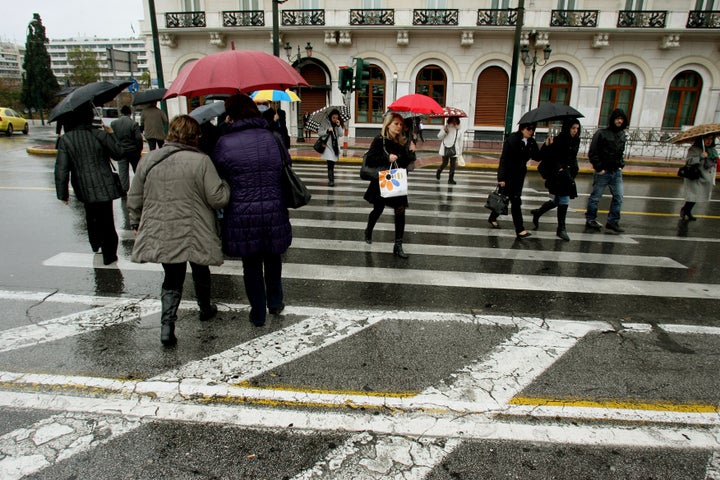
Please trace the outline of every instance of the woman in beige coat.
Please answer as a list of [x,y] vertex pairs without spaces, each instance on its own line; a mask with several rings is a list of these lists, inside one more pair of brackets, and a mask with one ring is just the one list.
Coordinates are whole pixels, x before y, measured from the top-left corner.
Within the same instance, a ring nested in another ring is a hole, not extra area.
[[199,320],[211,319],[217,312],[217,307],[210,302],[211,282],[209,265],[221,265],[223,261],[220,239],[217,232],[214,209],[221,209],[228,203],[230,192],[228,184],[220,178],[210,158],[197,148],[201,130],[199,124],[189,115],[181,115],[171,120],[166,145],[150,153],[140,162],[129,192],[127,201],[131,225],[136,235],[131,261],[139,263],[149,262],[162,264],[165,274],[161,292],[161,343],[168,347],[176,343],[174,332],[188,262],[190,262],[197,301],[200,309]]

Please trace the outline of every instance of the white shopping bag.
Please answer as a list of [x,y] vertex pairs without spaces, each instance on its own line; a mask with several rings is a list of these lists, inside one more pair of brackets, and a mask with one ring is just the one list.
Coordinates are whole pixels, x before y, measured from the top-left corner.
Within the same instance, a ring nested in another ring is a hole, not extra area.
[[407,178],[407,170],[402,168],[396,168],[379,172],[379,180],[381,196],[384,198],[389,198],[407,195],[408,191]]

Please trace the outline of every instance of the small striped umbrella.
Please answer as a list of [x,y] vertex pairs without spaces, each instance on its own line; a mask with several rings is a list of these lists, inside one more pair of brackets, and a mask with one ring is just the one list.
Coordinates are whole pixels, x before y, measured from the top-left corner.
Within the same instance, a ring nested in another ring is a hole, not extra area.
[[270,101],[275,102],[279,101],[294,102],[300,102],[301,100],[298,95],[293,92],[289,90],[258,90],[249,95],[251,98],[257,102],[266,101]]

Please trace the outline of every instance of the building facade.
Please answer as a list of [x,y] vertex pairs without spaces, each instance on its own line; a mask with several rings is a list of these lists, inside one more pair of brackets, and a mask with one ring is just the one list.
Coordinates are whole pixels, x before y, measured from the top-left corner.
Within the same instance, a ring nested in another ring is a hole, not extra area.
[[23,58],[18,45],[8,42],[0,42],[0,77],[6,85],[18,87],[22,82],[22,62]]
[[[51,59],[51,67],[60,85],[66,85],[72,71],[72,66],[68,60],[68,53],[76,49],[88,50],[94,52],[100,66],[102,79],[124,79],[132,76],[138,78],[143,72],[148,70],[148,58],[144,38],[105,39],[99,38],[72,38],[70,39],[51,39],[46,47]],[[118,63],[117,68],[113,68],[113,64],[108,61],[109,49],[113,49],[117,51],[128,52],[137,59],[137,70],[129,72],[128,62]]]
[[[344,98],[338,88],[338,70],[358,57],[371,64],[369,85],[349,98],[351,109],[350,136],[376,135],[383,114],[395,98],[408,93],[426,93],[445,105],[461,108],[469,114],[462,125],[475,140],[502,138],[505,129],[513,59],[517,57],[517,79],[512,107],[513,129],[522,113],[547,101],[570,104],[584,114],[583,127],[604,126],[613,108],[625,108],[632,127],[660,137],[688,125],[720,121],[720,70],[717,62],[720,51],[720,16],[712,0],[525,0],[522,21],[516,0],[288,0],[277,4],[280,54],[298,69],[312,87],[299,90],[303,101],[290,107],[306,113],[328,104],[342,104]],[[188,62],[229,48],[273,51],[273,0],[154,0],[164,79],[166,88]],[[167,101],[170,115],[187,111],[190,105],[183,97]],[[142,32],[151,37],[147,2]],[[438,128],[441,120],[431,119],[425,128]],[[518,22],[522,26],[517,43],[515,34]]]

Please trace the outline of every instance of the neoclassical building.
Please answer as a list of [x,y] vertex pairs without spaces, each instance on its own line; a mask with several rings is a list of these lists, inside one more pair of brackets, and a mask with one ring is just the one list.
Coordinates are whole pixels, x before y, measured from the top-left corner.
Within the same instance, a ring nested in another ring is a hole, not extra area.
[[[505,129],[507,100],[514,90],[513,129],[521,114],[547,100],[572,105],[584,114],[583,125],[589,129],[605,124],[612,109],[619,107],[626,109],[632,127],[658,136],[679,130],[685,125],[720,121],[720,6],[709,0],[525,0],[517,51],[517,80],[515,88],[510,85],[519,13],[517,0],[154,0],[163,74],[167,87],[189,61],[230,48],[273,51],[273,3],[277,7],[279,55],[296,67],[311,86],[300,90],[302,104],[288,106],[294,129],[297,111],[308,112],[329,104],[342,104],[344,98],[338,87],[338,68],[350,65],[357,56],[370,63],[369,85],[350,96],[350,136],[374,136],[388,105],[399,96],[413,92],[429,94],[443,105],[458,107],[469,113],[463,124],[473,139],[500,139]],[[170,114],[183,113],[204,100],[179,98],[168,101]],[[149,4],[146,0],[143,33],[148,36],[148,50],[152,50]],[[431,129],[441,120],[433,119],[426,127]]]

